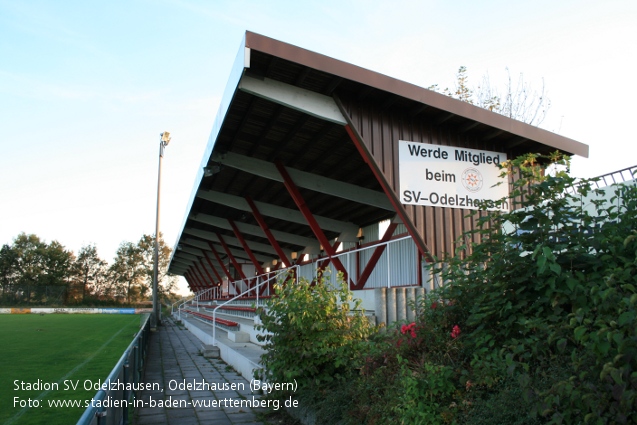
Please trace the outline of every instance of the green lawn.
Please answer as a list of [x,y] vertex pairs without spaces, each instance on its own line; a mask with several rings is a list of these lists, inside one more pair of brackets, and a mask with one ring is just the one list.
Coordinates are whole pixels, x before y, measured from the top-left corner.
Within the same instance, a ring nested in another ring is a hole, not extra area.
[[[0,315],[0,424],[75,424],[85,408],[71,407],[49,407],[49,400],[90,400],[97,391],[84,389],[84,383],[104,381],[140,328],[141,315],[83,314],[28,314],[24,315]],[[35,389],[39,379],[41,383],[57,384],[58,390]],[[29,399],[39,401],[40,407],[20,407],[19,403],[29,405]],[[71,389],[71,385],[78,385],[76,390]]]

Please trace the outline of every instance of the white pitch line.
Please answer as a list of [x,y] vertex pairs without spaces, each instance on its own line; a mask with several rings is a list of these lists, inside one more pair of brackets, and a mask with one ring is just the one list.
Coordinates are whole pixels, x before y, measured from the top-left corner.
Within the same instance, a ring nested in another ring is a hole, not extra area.
[[[123,328],[117,332],[108,340],[96,351],[83,362],[78,365],[57,381],[58,385],[78,371],[90,361],[98,354],[117,336],[125,329]],[[10,425],[18,419],[32,407],[25,406],[12,417],[7,421],[6,421],[4,425]],[[37,399],[40,400],[48,395],[52,390],[47,390],[38,395]]]

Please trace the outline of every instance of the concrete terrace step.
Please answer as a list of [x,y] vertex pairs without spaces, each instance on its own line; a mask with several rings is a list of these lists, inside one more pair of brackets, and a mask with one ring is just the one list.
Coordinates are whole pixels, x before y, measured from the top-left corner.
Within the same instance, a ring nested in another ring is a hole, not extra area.
[[218,307],[213,305],[205,307],[204,306],[204,310],[211,313],[216,309],[217,314],[222,313],[227,314],[233,316],[247,318],[254,318],[256,314],[257,309],[252,307],[239,306],[233,305],[226,305]]
[[[254,371],[262,368],[260,364],[260,356],[265,353],[264,348],[252,342],[238,342],[230,338],[231,333],[218,327],[216,333],[217,346],[219,347],[221,358],[227,363],[233,366],[235,370],[239,371],[242,376],[249,380],[254,377]],[[193,320],[194,316],[190,315],[184,315],[182,311],[181,320],[186,328],[201,341],[204,345],[213,345],[213,340],[212,323],[199,320]],[[239,319],[240,322],[249,322],[247,319]],[[243,327],[244,323],[240,323]]]
[[195,317],[200,320],[202,320],[206,322],[211,323],[215,322],[217,326],[225,329],[231,331],[239,331],[240,329],[239,323],[233,321],[218,317],[213,318],[213,316],[209,314],[197,312],[192,310],[186,310],[187,314],[191,315]]
[[[254,306],[264,306],[266,301],[272,297],[269,296],[260,296],[257,301],[257,297],[243,297],[232,300],[226,305],[233,305],[253,307]],[[233,298],[218,298],[220,299],[211,300],[211,305],[217,305],[222,304],[232,299]]]
[[[258,336],[264,332],[255,330],[255,325],[260,323],[257,317],[247,318],[228,315],[226,311],[219,309],[216,314],[215,321],[217,325],[217,329],[222,329],[229,332],[229,337],[234,341],[242,341],[249,342],[256,345],[262,345],[265,343],[258,340]],[[193,322],[203,322],[212,325],[212,321],[213,313],[209,311],[207,312],[199,312],[191,310],[182,310],[180,315],[176,315],[177,319],[181,317],[186,318],[190,316],[189,320]],[[227,326],[223,324],[229,322],[234,326]]]

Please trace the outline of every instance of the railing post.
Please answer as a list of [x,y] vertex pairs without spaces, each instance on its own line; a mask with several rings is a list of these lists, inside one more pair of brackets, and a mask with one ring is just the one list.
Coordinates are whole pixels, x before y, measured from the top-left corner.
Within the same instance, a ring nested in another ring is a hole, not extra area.
[[95,414],[95,415],[97,418],[97,424],[100,425],[104,422],[105,423],[106,421],[104,420],[103,422],[103,417],[104,419],[107,415],[107,413],[106,408],[102,407],[100,407],[100,408]]
[[387,286],[388,288],[391,287],[390,278],[390,245],[388,242],[386,250],[387,258]]
[[122,425],[128,425],[129,421],[128,420],[128,404],[130,396],[129,397],[129,392],[126,388],[128,383],[129,373],[129,363],[130,351],[126,357],[125,362],[123,366],[123,378],[124,382],[123,399],[127,402],[123,404],[123,420]]
[[[357,284],[356,283],[352,277],[350,270],[350,254],[349,249],[346,254],[347,258],[347,263],[346,261],[347,266],[346,267],[348,278],[349,279],[351,280],[352,284],[353,285]],[[350,290],[354,288],[352,287],[348,288],[350,289]]]
[[219,307],[219,304],[213,311],[213,324],[212,322],[213,330],[213,346],[217,347],[216,334],[216,312]]

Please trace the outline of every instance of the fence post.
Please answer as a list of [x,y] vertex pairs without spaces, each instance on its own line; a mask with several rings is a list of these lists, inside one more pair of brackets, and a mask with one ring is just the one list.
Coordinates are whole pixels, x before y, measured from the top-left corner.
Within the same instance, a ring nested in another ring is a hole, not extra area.
[[125,362],[123,366],[123,377],[124,383],[123,398],[126,402],[123,408],[123,420],[122,425],[128,425],[129,421],[128,420],[128,402],[130,397],[129,392],[126,388],[128,383],[129,373],[129,362],[130,352],[127,354]]

